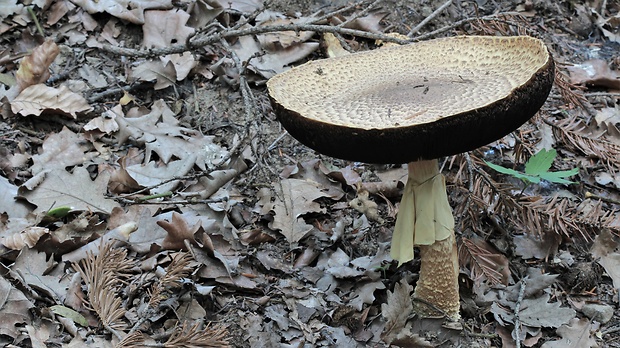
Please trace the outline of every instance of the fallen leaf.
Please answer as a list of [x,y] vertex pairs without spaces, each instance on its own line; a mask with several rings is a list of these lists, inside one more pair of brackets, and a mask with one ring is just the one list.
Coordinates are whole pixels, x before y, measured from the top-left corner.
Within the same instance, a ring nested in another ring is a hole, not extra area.
[[313,226],[306,223],[303,218],[304,214],[311,213],[324,212],[324,209],[314,200],[327,195],[321,189],[320,185],[312,181],[296,179],[284,179],[275,185],[276,195],[276,201],[274,207],[275,214],[274,219],[270,224],[271,228],[278,230],[285,236],[288,242],[292,244],[296,243],[308,234],[312,230]]
[[47,297],[51,298],[57,303],[62,303],[66,296],[68,284],[70,279],[66,277],[60,277],[46,274],[56,265],[52,257],[48,262],[46,252],[37,252],[35,249],[23,248],[11,268],[11,269],[21,276],[21,280],[24,284],[37,290]]
[[548,302],[549,298],[549,294],[545,294],[535,299],[526,299],[522,302],[519,313],[519,317],[522,324],[532,327],[550,327],[557,328],[564,324],[568,323],[576,314],[575,310],[570,308],[562,307],[560,302]]
[[597,340],[590,334],[591,326],[590,321],[586,318],[579,319],[577,318],[572,318],[568,324],[564,324],[556,330],[557,333],[562,339],[554,341],[549,341],[544,343],[540,348],[587,348],[598,347]]
[[0,213],[6,213],[12,218],[21,218],[26,216],[30,211],[30,210],[23,202],[15,201],[15,198],[18,194],[18,187],[12,184],[4,177],[0,176]]
[[18,91],[22,91],[26,88],[33,85],[45,83],[45,82],[50,76],[49,67],[59,53],[59,48],[53,40],[48,39],[33,50],[30,55],[26,56],[22,61],[18,70],[15,75]]
[[48,228],[35,226],[31,226],[21,231],[10,234],[3,234],[0,238],[0,243],[9,249],[14,250],[21,250],[26,247],[33,248],[37,243],[41,237],[51,232]]
[[604,229],[595,239],[591,249],[592,256],[597,259],[599,264],[604,268],[606,272],[612,280],[614,288],[619,289],[620,287],[620,254],[616,250],[619,244],[617,243],[609,230]]
[[411,295],[413,288],[403,277],[400,282],[396,284],[393,292],[388,291],[386,303],[381,305],[381,313],[386,322],[385,328],[381,338],[388,344],[394,340],[404,328],[409,317],[413,312],[413,307]]
[[[306,57],[320,47],[318,42],[305,42],[292,45],[286,48],[278,49],[273,51],[265,50],[254,37],[250,35],[238,37],[238,41],[231,47],[235,52],[241,61],[248,61],[250,69],[266,78],[269,78],[288,69],[288,65]],[[247,25],[243,29],[249,28]],[[264,53],[257,56],[258,53]]]
[[17,337],[20,335],[19,328],[20,324],[31,322],[31,316],[30,309],[34,308],[34,304],[30,302],[26,296],[21,291],[14,288],[12,284],[2,276],[0,276],[0,335],[12,337]]
[[592,59],[579,64],[567,67],[570,73],[571,83],[578,84],[583,84],[619,90],[620,88],[620,73],[615,70],[611,70],[606,60],[598,59]]
[[225,156],[227,152],[218,145],[213,143],[213,136],[205,136],[195,131],[179,126],[179,122],[163,100],[157,100],[153,105],[150,113],[139,117],[122,117],[118,115],[116,120],[119,125],[119,132],[115,135],[120,145],[125,143],[129,138],[146,147],[145,162],[150,162],[153,151],[157,154],[164,163],[168,163],[173,156],[182,160],[193,158],[197,166],[204,171],[219,163],[219,160]]
[[145,10],[154,9],[168,9],[172,8],[172,0],[101,0],[97,1],[83,0],[70,0],[75,4],[81,7],[90,14],[106,12],[115,17],[126,20],[135,24],[144,24],[144,14]]
[[44,170],[63,170],[67,167],[78,165],[88,161],[98,154],[92,151],[93,146],[80,135],[73,132],[64,126],[60,133],[54,133],[47,137],[43,143],[41,153],[32,156],[33,163],[31,170],[33,175],[37,174]]
[[49,87],[42,84],[36,84],[26,88],[10,103],[12,112],[18,114],[25,116],[31,115],[38,116],[45,112],[58,113],[71,116],[75,119],[78,113],[85,113],[93,109],[83,97],[71,91],[63,85],[58,88]]
[[109,176],[107,173],[100,173],[94,181],[90,178],[90,173],[84,167],[76,167],[71,174],[63,169],[50,172],[43,171],[44,179],[41,183],[29,189],[28,181],[19,188],[20,197],[26,199],[37,206],[35,213],[40,213],[48,210],[53,207],[64,206],[71,207],[73,210],[82,211],[92,210],[109,214],[113,208],[120,205],[113,200],[105,198]]

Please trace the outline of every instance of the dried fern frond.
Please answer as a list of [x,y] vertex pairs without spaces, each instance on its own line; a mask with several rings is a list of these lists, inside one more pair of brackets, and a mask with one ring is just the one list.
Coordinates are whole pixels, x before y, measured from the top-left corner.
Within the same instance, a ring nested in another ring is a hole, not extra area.
[[85,306],[96,313],[106,328],[113,330],[121,330],[125,328],[125,324],[121,319],[125,316],[125,311],[122,307],[122,300],[116,296],[116,291],[123,278],[127,275],[129,263],[126,258],[126,250],[122,249],[114,249],[111,241],[100,245],[98,255],[95,256],[92,252],[87,252],[87,257],[78,263],[73,263],[73,269],[80,273],[87,287],[87,294],[88,302]]
[[598,158],[605,162],[610,167],[620,168],[620,146],[602,139],[603,132],[597,134],[593,133],[583,121],[569,118],[555,123],[543,118],[544,121],[552,127],[556,139],[560,140],[565,144],[574,149],[586,155]]
[[141,332],[139,331],[134,331],[124,336],[122,340],[115,345],[115,348],[139,348],[144,347],[144,338]]
[[199,322],[192,324],[185,322],[181,326],[177,326],[168,340],[164,343],[164,347],[169,348],[201,347],[212,348],[226,348],[231,347],[227,339],[228,331],[224,326],[220,325],[213,327],[209,325],[203,328]]
[[497,19],[485,20],[480,19],[471,23],[471,31],[477,34],[490,35],[510,36],[517,35],[529,35],[536,36],[537,32],[530,28],[530,24],[526,21],[524,17],[518,14],[504,14],[497,17]]
[[494,251],[494,248],[489,245],[485,240],[474,240],[467,238],[462,238],[458,251],[459,259],[460,263],[470,267],[472,280],[478,282],[486,278],[492,284],[499,284],[508,285],[510,278],[509,262],[507,258],[503,255]]
[[569,79],[567,75],[559,69],[560,68],[556,65],[554,82],[559,91],[562,98],[568,105],[572,107],[581,106],[588,102],[582,92],[584,88],[576,85],[569,82]]
[[544,199],[541,197],[531,197],[527,200],[522,201],[522,216],[517,220],[518,226],[525,233],[533,233],[541,237],[546,231],[551,231],[559,235],[563,235],[570,238],[576,232],[580,234],[585,240],[591,240],[591,236],[578,225],[570,212],[569,200],[560,198],[556,195],[549,199]]
[[166,273],[162,276],[160,281],[161,285],[167,288],[175,288],[181,285],[180,281],[189,275],[191,271],[189,265],[192,259],[191,254],[187,253],[178,253],[173,256],[171,263],[166,267]]

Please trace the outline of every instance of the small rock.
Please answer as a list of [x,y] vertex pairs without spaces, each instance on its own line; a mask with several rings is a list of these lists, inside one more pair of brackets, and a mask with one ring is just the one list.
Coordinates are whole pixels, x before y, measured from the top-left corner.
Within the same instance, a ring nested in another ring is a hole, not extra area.
[[611,306],[603,304],[584,304],[581,310],[583,314],[592,319],[604,324],[610,321],[614,314],[614,310]]

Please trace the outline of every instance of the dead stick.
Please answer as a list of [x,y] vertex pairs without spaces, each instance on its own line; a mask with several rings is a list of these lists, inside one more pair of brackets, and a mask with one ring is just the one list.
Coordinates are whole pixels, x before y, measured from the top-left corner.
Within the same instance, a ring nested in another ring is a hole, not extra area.
[[520,329],[520,322],[519,313],[522,301],[523,301],[526,286],[528,277],[528,275],[521,280],[521,283],[517,301],[515,305],[514,322],[515,328],[516,344],[516,348],[521,348]]
[[302,24],[285,24],[281,25],[260,26],[243,29],[233,30],[227,30],[195,39],[188,44],[175,45],[163,48],[140,50],[109,45],[103,45],[102,49],[111,53],[125,56],[146,58],[163,56],[171,54],[178,54],[189,51],[215,43],[226,38],[285,31],[310,31],[322,33],[337,33],[343,35],[348,35],[362,37],[375,40],[382,40],[386,42],[394,42],[400,44],[406,44],[414,41],[409,39],[402,39],[378,33],[373,33],[328,25]]
[[446,9],[448,7],[452,4],[452,0],[449,0],[443,4],[438,8],[434,11],[427,17],[410,31],[406,36],[411,37],[415,34],[422,28]]

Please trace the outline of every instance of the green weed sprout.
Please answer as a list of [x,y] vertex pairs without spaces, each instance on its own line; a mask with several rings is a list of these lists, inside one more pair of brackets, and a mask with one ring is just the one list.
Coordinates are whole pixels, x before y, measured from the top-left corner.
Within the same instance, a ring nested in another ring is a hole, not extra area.
[[564,179],[578,174],[578,168],[565,171],[557,171],[553,172],[549,171],[553,162],[557,155],[557,151],[554,149],[549,150],[543,149],[530,158],[525,165],[525,172],[522,172],[507,168],[485,161],[484,162],[491,168],[498,172],[512,176],[521,180],[527,185],[531,183],[539,183],[543,179],[552,183],[565,184],[575,184],[575,182],[566,179]]

